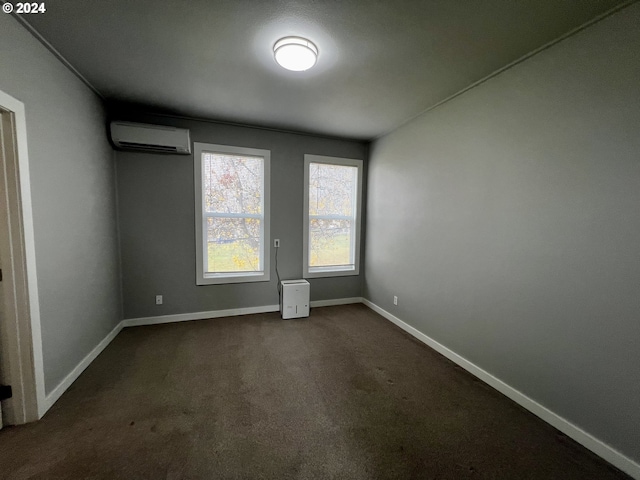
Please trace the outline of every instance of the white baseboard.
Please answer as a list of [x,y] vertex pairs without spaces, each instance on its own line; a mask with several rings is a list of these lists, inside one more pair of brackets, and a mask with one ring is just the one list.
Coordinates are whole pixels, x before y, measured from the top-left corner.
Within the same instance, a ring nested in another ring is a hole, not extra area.
[[114,328],[92,351],[87,354],[79,364],[49,393],[45,396],[44,407],[39,414],[41,418],[80,375],[93,361],[111,342],[123,328],[123,322],[119,322]]
[[[127,327],[159,324],[217,318],[262,313],[279,312],[279,305],[268,305],[264,306],[223,310],[178,314],[136,318],[123,320],[123,326]],[[311,307],[319,307],[362,303],[362,297],[350,297],[346,298],[314,301],[309,302]]]
[[347,297],[349,298],[344,298],[324,300],[311,301],[310,304],[311,307],[321,307],[343,305],[360,303],[364,303],[362,297]]
[[522,393],[423,333],[404,322],[397,317],[368,300],[363,298],[364,304],[405,331],[435,350],[537,416],[624,472],[636,479],[640,479],[640,465],[616,450]]
[[[525,395],[456,353],[365,298],[356,297],[338,299],[311,301],[311,307],[318,307],[362,303],[469,372],[570,437],[610,463],[634,478],[640,480],[640,465],[611,447]],[[148,325],[262,313],[279,311],[279,305],[263,306],[203,312],[137,318],[122,320],[45,398],[45,405],[40,417],[50,408],[90,364],[109,344],[124,327]]]
[[265,306],[253,307],[211,311],[199,312],[158,316],[127,319],[123,320],[123,326],[127,327],[159,324],[197,320],[217,318],[262,313],[275,312],[279,311],[279,305],[269,305]]

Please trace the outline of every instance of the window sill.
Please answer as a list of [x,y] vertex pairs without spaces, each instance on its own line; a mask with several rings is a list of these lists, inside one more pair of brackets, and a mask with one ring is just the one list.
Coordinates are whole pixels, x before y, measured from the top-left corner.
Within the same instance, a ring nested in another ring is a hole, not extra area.
[[351,266],[347,267],[316,267],[310,270],[306,270],[304,273],[303,278],[319,278],[326,277],[349,276],[355,276],[359,275],[359,269]]
[[241,272],[243,273],[231,274],[204,274],[204,276],[199,276],[196,280],[196,285],[206,285],[227,284],[240,283],[261,282],[265,282],[270,280],[269,274],[262,272],[250,273],[252,272]]

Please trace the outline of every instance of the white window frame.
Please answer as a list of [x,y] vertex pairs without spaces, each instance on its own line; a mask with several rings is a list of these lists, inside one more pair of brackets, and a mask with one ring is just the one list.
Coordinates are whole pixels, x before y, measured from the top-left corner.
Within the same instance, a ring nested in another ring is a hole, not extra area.
[[[361,216],[362,198],[363,174],[363,160],[305,154],[304,159],[304,196],[303,219],[303,278],[309,278],[332,277],[341,276],[350,276],[359,275],[360,257]],[[343,267],[339,266],[325,267],[310,267],[309,262],[310,257],[309,252],[310,245],[309,240],[310,217],[309,214],[309,172],[311,163],[317,163],[344,166],[348,166],[357,167],[356,212],[354,220],[355,224],[354,253],[354,267]]]
[[[204,285],[255,282],[270,281],[270,275],[270,150],[194,142],[195,225],[196,235],[196,285]],[[263,268],[263,272],[211,273],[205,272],[204,259],[204,250],[207,245],[206,232],[203,224],[206,220],[205,213],[202,179],[202,153],[222,153],[243,156],[263,157],[264,161],[263,190],[264,194],[263,203],[263,228],[261,237]]]

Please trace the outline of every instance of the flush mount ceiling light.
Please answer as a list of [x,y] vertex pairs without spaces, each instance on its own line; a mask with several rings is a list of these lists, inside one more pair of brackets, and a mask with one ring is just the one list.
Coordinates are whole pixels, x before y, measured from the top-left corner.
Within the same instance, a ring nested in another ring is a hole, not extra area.
[[305,71],[312,67],[316,64],[318,54],[318,50],[315,44],[305,38],[299,37],[284,37],[276,42],[273,48],[275,60],[281,66],[286,69],[293,71]]

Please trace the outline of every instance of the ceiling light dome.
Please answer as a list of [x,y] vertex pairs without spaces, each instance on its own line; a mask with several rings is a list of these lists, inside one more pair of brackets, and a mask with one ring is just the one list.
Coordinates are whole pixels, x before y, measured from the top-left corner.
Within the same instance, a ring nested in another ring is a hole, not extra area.
[[299,37],[284,37],[276,42],[273,49],[276,62],[284,68],[293,71],[305,71],[312,67],[316,64],[318,54],[318,50],[315,44],[305,38]]

